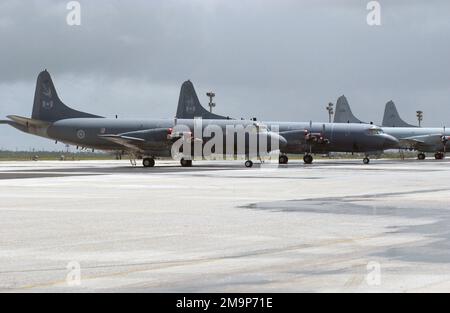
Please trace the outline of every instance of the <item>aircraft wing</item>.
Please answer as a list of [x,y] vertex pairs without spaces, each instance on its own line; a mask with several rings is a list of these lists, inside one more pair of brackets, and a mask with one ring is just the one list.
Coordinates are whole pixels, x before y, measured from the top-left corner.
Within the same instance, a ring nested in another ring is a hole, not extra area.
[[123,133],[121,134],[110,134],[98,135],[100,137],[120,145],[129,150],[136,152],[142,152],[150,150],[151,151],[165,149],[171,145],[174,139],[170,136],[173,129],[163,128],[157,128],[155,129],[151,129],[139,131]]
[[408,137],[399,139],[400,145],[403,147],[412,148],[419,149],[417,148],[422,148],[425,146],[436,146],[441,144],[442,134],[429,134],[431,135],[418,136]]
[[141,138],[129,137],[130,136],[115,135],[110,134],[106,135],[99,135],[99,137],[103,138],[110,141],[120,145],[127,149],[127,150],[131,150],[137,152],[142,151],[143,144],[145,143],[145,140]]
[[402,138],[404,139],[399,139],[400,144],[403,145],[411,145],[411,146],[420,144],[424,144],[425,142],[422,140],[417,139],[413,138]]

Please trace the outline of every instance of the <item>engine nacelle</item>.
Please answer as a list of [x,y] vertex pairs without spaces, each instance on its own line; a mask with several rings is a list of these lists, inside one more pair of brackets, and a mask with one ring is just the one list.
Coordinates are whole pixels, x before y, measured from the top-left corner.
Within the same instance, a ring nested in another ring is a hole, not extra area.
[[313,133],[307,130],[305,130],[304,133],[304,137],[306,142],[310,144],[329,144],[330,142],[330,140],[325,137],[322,133]]

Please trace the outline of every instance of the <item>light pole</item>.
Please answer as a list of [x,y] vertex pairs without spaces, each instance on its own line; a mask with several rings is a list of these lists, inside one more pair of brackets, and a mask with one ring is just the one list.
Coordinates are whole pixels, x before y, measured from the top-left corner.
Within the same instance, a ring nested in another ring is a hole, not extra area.
[[216,103],[213,103],[213,98],[215,97],[215,93],[213,92],[207,92],[206,94],[209,98],[210,99],[209,102],[210,112],[211,114],[213,109],[216,105]]
[[423,111],[419,111],[421,110],[417,111],[416,110],[416,114],[418,121],[419,127],[421,127],[421,123],[423,120]]
[[333,122],[332,121],[332,119],[334,112],[334,104],[330,102],[326,108],[327,112],[328,110],[329,118],[329,123]]

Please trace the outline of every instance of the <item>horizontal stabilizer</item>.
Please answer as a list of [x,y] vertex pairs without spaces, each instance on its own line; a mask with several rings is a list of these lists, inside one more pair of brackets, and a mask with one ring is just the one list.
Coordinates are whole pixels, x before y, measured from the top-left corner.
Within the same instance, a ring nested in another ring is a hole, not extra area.
[[22,126],[27,127],[31,126],[36,127],[46,127],[50,125],[50,123],[48,122],[43,121],[25,117],[23,117],[15,115],[9,115],[8,118],[14,122]]
[[360,120],[354,116],[352,112],[348,102],[345,96],[344,95],[340,97],[339,97],[336,104],[334,119],[334,123],[365,123]]

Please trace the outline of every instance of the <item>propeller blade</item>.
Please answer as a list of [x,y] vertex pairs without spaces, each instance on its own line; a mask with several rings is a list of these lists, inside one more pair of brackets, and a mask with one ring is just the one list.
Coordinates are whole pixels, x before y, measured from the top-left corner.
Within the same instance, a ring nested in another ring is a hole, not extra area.
[[443,145],[444,157],[445,157],[447,146],[448,139],[446,135],[446,128],[444,125],[443,130],[443,134],[442,141]]

